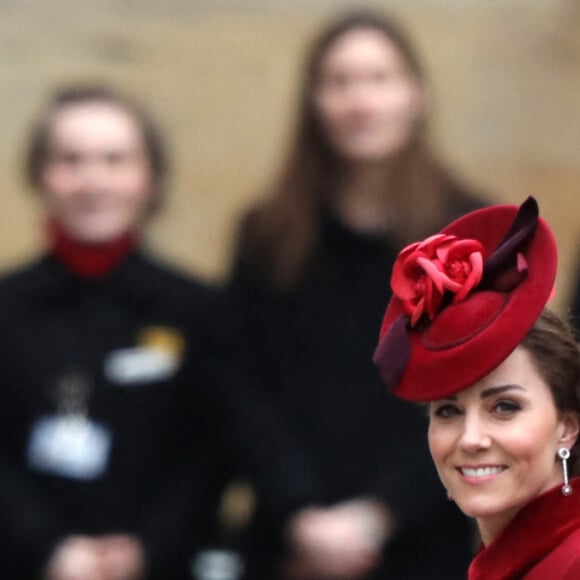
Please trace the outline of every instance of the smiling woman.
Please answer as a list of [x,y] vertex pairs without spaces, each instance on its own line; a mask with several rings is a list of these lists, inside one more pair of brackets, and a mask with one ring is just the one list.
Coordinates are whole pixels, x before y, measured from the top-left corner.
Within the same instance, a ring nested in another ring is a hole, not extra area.
[[[531,198],[520,207],[498,206],[468,214],[443,230],[442,234],[402,251],[395,266],[392,283],[395,294],[387,310],[375,359],[385,382],[404,398],[429,402],[429,447],[440,477],[449,494],[465,514],[477,520],[483,544],[469,571],[469,580],[572,579],[580,577],[580,504],[574,494],[580,493],[580,481],[568,477],[578,475],[575,463],[578,457],[580,422],[580,351],[569,326],[544,307],[550,297],[555,275],[556,249],[549,227],[538,216],[535,201]],[[449,270],[445,244],[477,245],[484,262],[479,277],[459,299],[454,287],[442,283]],[[435,292],[439,293],[435,310],[426,307],[418,314],[407,306],[408,294],[414,292],[419,300],[431,303]],[[411,280],[423,279],[422,285],[398,285],[405,272]],[[433,252],[433,242],[439,242],[439,254]]]
[[565,445],[571,446],[578,435],[578,415],[571,410],[558,413],[550,387],[537,370],[532,354],[521,345],[492,372],[472,386],[449,399],[430,403],[429,445],[439,474],[451,496],[466,514],[477,519],[483,542],[488,545],[493,540],[523,505],[562,481],[562,468],[555,459],[555,450]]

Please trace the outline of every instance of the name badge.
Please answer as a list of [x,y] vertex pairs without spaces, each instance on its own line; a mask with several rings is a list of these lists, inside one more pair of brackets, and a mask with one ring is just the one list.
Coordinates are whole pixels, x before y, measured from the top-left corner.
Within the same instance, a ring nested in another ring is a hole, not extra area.
[[106,471],[109,461],[112,439],[111,432],[104,426],[89,420],[82,416],[64,415],[62,416],[46,416],[41,418],[34,423],[29,441],[27,456],[29,466],[34,470],[67,478],[82,480],[93,480],[102,476]]
[[126,386],[135,385],[141,383],[149,383],[169,379],[175,374],[179,367],[179,360],[173,353],[149,347],[143,347],[139,346],[111,352],[106,358],[104,366],[105,374],[111,382]]

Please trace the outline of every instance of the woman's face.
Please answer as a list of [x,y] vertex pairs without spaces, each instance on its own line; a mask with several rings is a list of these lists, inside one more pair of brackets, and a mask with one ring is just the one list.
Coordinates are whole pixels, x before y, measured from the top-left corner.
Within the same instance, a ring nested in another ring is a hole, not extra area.
[[535,497],[563,481],[562,468],[556,456],[559,447],[572,448],[578,433],[578,418],[573,414],[562,414],[557,411],[550,389],[537,371],[528,351],[519,346],[499,367],[474,385],[454,396],[430,403],[429,445],[441,480],[463,512],[494,528],[499,530],[514,516],[517,511]]
[[49,213],[74,239],[86,243],[106,243],[136,228],[146,211],[152,194],[151,171],[144,147],[142,134],[133,117],[121,108],[110,104],[98,102],[87,102],[64,107],[54,117],[51,125],[47,160],[41,174],[44,203]]
[[319,79],[314,94],[314,105],[331,146],[347,161],[364,162],[382,160],[398,152],[408,143],[423,112],[423,96],[420,84],[410,71],[403,57],[395,45],[382,32],[364,28],[350,31],[339,37],[331,46],[321,63]]

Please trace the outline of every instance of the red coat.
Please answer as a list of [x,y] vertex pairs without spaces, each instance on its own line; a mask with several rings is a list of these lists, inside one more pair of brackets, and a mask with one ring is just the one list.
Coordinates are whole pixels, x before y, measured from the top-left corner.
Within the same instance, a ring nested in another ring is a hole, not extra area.
[[468,580],[580,580],[580,477],[571,482],[574,489],[573,494],[567,497],[562,495],[560,485],[539,496],[522,509],[494,541],[488,546],[480,551],[469,568]]

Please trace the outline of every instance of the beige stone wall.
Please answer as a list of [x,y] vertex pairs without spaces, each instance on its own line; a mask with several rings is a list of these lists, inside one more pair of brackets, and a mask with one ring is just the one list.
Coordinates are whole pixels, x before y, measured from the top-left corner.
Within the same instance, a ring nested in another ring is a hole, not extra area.
[[[170,136],[175,156],[175,175],[169,207],[150,233],[151,243],[165,256],[209,279],[218,279],[225,273],[237,213],[257,196],[274,172],[292,122],[297,75],[305,44],[325,18],[349,5],[344,2],[328,0],[6,0],[0,3],[0,180],[0,267],[10,266],[37,249],[40,235],[34,202],[20,178],[20,154],[30,118],[50,89],[62,82],[81,79],[110,81],[139,97],[153,111]],[[562,256],[558,303],[561,308],[569,290],[569,277],[578,249],[580,230],[580,3],[576,0],[393,0],[369,4],[389,9],[405,23],[422,50],[433,85],[436,138],[445,155],[472,183],[491,193],[495,199],[518,202],[530,193],[536,195],[556,232]]]

